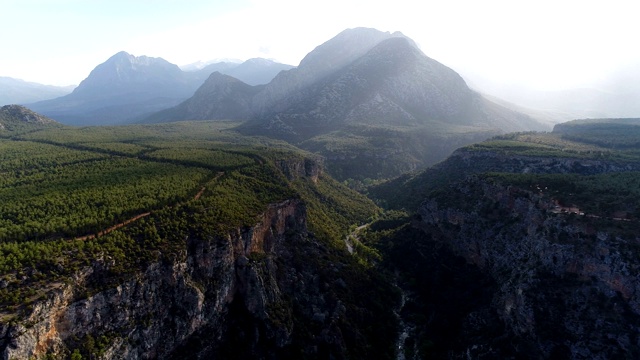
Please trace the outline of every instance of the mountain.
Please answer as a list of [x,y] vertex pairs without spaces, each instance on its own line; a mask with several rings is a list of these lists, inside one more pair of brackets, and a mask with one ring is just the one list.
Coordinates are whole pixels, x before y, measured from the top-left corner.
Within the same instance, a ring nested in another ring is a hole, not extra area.
[[173,121],[178,117],[183,120],[200,120],[204,119],[219,120],[229,119],[234,120],[245,119],[251,116],[250,107],[252,98],[262,87],[249,85],[235,78],[216,71],[210,75],[203,85],[199,88],[193,96],[175,107],[160,111],[145,119],[145,122],[158,122]]
[[[269,133],[289,139],[303,140],[353,124],[407,126],[431,124],[435,126],[470,126],[478,129],[512,131],[530,129],[534,126],[542,127],[528,117],[503,108],[490,102],[468,88],[462,78],[452,70],[434,60],[427,57],[406,37],[393,37],[382,41],[356,60],[300,91],[274,103],[270,111],[264,111],[247,124],[247,128]],[[322,56],[313,53],[312,59]],[[301,64],[299,71],[304,70]]]
[[55,99],[35,103],[28,105],[33,109],[67,124],[76,125],[94,125],[124,123],[132,121],[154,112],[174,106],[193,95],[195,91],[208,77],[216,69],[225,71],[240,67],[237,73],[253,81],[263,81],[284,65],[266,61],[250,60],[247,65],[223,63],[211,64],[200,70],[192,72],[182,71],[178,66],[163,59],[144,56],[137,57],[125,52],[119,52],[95,68],[90,74],[71,94]]
[[61,125],[55,121],[30,110],[24,106],[16,105],[6,105],[1,107],[0,108],[0,135],[4,131],[14,132],[19,131],[23,131],[43,128],[44,127],[57,126]]
[[254,101],[254,106],[259,113],[270,110],[274,103],[284,99],[302,89],[322,79],[326,76],[346,66],[357,59],[383,40],[393,37],[405,36],[398,32],[394,33],[384,32],[369,28],[356,28],[343,31],[331,39],[317,47],[304,57],[297,68],[278,74],[261,93],[257,95]]
[[413,41],[399,32],[391,33],[365,28],[347,29],[316,48],[305,57],[297,68],[281,72],[262,89],[258,89],[250,102],[245,101],[249,90],[233,94],[234,89],[228,89],[228,97],[239,97],[244,105],[236,108],[236,113],[216,113],[218,107],[206,104],[219,100],[207,97],[208,91],[200,92],[190,100],[190,104],[201,104],[201,109],[183,107],[170,111],[171,116],[158,118],[163,121],[192,119],[218,119],[227,118],[249,120],[237,129],[245,135],[265,135],[288,141],[304,149],[321,154],[328,159],[327,166],[332,175],[341,180],[391,177],[442,160],[456,148],[507,131],[539,130],[547,127],[525,115],[503,107],[470,90],[462,78],[452,70],[422,53]]
[[66,95],[72,91],[74,87],[72,86],[62,87],[40,84],[7,77],[0,77],[0,105],[17,104],[23,104],[55,98]]
[[31,108],[48,116],[67,124],[76,125],[91,125],[120,123],[134,118],[138,116],[177,104],[183,99],[191,95],[194,89],[199,85],[187,77],[177,66],[162,59],[143,56],[137,57],[124,52],[119,52],[111,57],[105,62],[97,66],[89,75],[71,94],[56,99],[30,104]]
[[401,317],[407,331],[406,354],[418,353],[417,358],[533,358],[540,359],[635,358],[639,356],[637,325],[640,320],[640,289],[637,278],[640,262],[637,256],[640,209],[638,138],[640,119],[607,119],[571,122],[557,125],[552,133],[525,133],[505,135],[460,149],[445,161],[420,173],[406,176],[372,189],[370,194],[394,210],[388,217],[372,224],[361,241],[376,248],[401,280],[400,285],[407,297]]

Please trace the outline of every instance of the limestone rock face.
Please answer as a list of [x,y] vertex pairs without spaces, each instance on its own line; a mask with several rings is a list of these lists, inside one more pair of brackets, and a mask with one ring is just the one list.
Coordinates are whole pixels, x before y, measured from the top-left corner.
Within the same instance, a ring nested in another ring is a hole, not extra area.
[[322,171],[322,159],[318,158],[316,159],[303,158],[299,159],[292,159],[278,160],[276,165],[289,180],[295,180],[304,177],[308,177],[312,182],[317,183]]
[[[255,226],[236,230],[223,237],[208,239],[186,239],[186,249],[176,257],[151,264],[144,272],[114,287],[81,299],[77,292],[90,277],[103,270],[108,261],[99,262],[78,272],[71,283],[59,286],[48,299],[36,304],[25,320],[18,323],[0,324],[0,353],[3,359],[28,359],[49,354],[68,354],[72,351],[71,344],[89,334],[95,337],[106,336],[110,338],[110,346],[103,352],[102,359],[150,359],[157,358],[211,356],[218,354],[228,332],[233,333],[234,320],[229,316],[230,312],[243,314],[262,327],[263,337],[253,342],[270,342],[274,348],[282,347],[291,342],[291,316],[286,309],[286,298],[296,292],[305,301],[315,303],[314,307],[309,306],[309,318],[313,318],[313,311],[326,317],[326,325],[333,313],[339,314],[341,308],[335,304],[331,305],[322,300],[317,282],[309,272],[282,265],[293,258],[292,243],[303,242],[318,247],[314,239],[307,234],[305,206],[298,199],[270,205]],[[334,342],[339,349],[340,334],[327,327],[325,343]],[[198,342],[197,347],[188,346],[192,342]]]

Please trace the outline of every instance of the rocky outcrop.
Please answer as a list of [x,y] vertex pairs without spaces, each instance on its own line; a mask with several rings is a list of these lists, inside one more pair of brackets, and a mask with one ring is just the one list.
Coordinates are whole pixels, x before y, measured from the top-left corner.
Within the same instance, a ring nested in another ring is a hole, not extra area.
[[310,179],[313,183],[317,183],[322,171],[322,159],[320,158],[313,159],[309,158],[303,158],[295,159],[292,158],[288,159],[276,159],[276,166],[290,181],[305,177]]
[[[3,359],[27,359],[50,354],[67,354],[84,345],[89,337],[100,338],[109,343],[98,352],[103,359],[140,359],[167,358],[195,337],[206,335],[206,343],[196,350],[205,355],[218,353],[232,331],[234,320],[228,317],[230,312],[239,309],[253,319],[259,319],[270,331],[262,336],[276,344],[274,348],[282,347],[291,342],[291,320],[284,293],[297,287],[300,293],[315,285],[292,268],[287,274],[282,258],[291,258],[291,242],[315,243],[307,234],[305,207],[298,199],[270,205],[254,227],[236,230],[223,237],[207,239],[186,238],[186,249],[173,258],[166,258],[151,265],[143,272],[117,286],[83,298],[81,291],[89,279],[108,269],[109,260],[100,261],[76,274],[72,281],[52,291],[46,300],[36,303],[31,312],[20,321],[0,325],[0,351]],[[327,321],[332,316],[339,316],[341,307],[334,304],[330,311],[316,304],[317,316]],[[327,329],[327,337],[338,336]]]
[[7,105],[0,107],[0,130],[10,130],[8,131],[16,130],[35,129],[41,127],[50,126],[59,124],[53,120],[34,112],[23,106],[19,105]]
[[[474,338],[475,343],[467,343],[466,353],[478,357],[524,356],[528,358],[635,358],[639,356],[640,340],[640,287],[637,282],[640,271],[637,256],[639,237],[631,237],[611,226],[597,225],[594,220],[575,214],[559,214],[552,210],[556,204],[547,197],[517,188],[489,182],[480,177],[472,177],[448,189],[451,194],[459,194],[458,201],[444,202],[433,199],[425,201],[418,211],[419,220],[414,223],[428,238],[464,258],[494,280],[496,284],[491,301],[484,306],[491,311],[469,313],[463,326],[462,334],[485,334]],[[491,333],[491,317],[496,315],[504,325],[499,332]]]

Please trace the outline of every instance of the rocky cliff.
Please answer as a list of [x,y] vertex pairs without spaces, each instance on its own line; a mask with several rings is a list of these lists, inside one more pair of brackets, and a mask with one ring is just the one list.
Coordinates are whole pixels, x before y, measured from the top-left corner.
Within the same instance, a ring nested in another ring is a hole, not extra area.
[[[639,249],[637,235],[620,230],[620,226],[634,228],[638,224],[630,221],[588,218],[580,214],[558,211],[557,204],[540,194],[491,182],[481,177],[473,177],[449,189],[468,200],[449,203],[431,199],[423,203],[418,212],[420,220],[414,223],[430,239],[446,247],[490,277],[496,283],[490,303],[483,304],[490,312],[470,312],[462,325],[463,331],[475,334],[474,342],[468,342],[466,351],[475,356],[508,356],[516,354],[530,358],[552,358],[557,355],[566,358],[634,358],[639,356],[640,290],[637,280],[640,268],[635,255]],[[493,321],[489,313],[496,314],[505,327],[498,332],[478,336],[486,324]],[[500,343],[506,338],[510,339],[511,344]]]
[[[307,232],[305,205],[299,200],[288,200],[269,206],[254,227],[237,229],[224,236],[206,239],[186,238],[185,250],[174,256],[163,256],[144,271],[114,287],[91,294],[83,293],[88,284],[106,276],[111,265],[109,259],[103,259],[79,271],[70,283],[52,285],[53,290],[44,300],[36,302],[31,311],[19,321],[4,322],[0,326],[0,352],[4,359],[28,359],[48,355],[67,356],[75,350],[105,359],[208,358],[233,353],[235,358],[268,358],[302,353],[313,357],[323,354],[337,358],[345,358],[350,340],[341,332],[348,330],[347,336],[358,336],[358,329],[346,326],[351,321],[345,311],[352,306],[327,290],[328,282],[336,281],[346,288],[347,283],[334,273],[347,264],[327,262],[327,269],[316,269],[318,259],[328,258],[329,249]],[[242,349],[235,348],[236,342],[242,342]]]

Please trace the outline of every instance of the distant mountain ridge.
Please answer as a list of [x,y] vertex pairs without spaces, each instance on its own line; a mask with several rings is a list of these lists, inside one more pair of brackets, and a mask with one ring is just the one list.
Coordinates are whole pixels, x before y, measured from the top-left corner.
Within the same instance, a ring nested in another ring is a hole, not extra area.
[[74,86],[56,86],[39,84],[9,77],[0,77],[0,106],[12,104],[23,104],[56,98],[68,94],[73,90]]
[[274,76],[276,72],[291,67],[268,60],[252,59],[242,64],[215,63],[209,65],[198,71],[188,72],[181,70],[178,66],[163,59],[144,56],[134,56],[123,51],[116,54],[95,68],[85,80],[70,94],[54,99],[28,104],[32,109],[67,124],[74,125],[96,125],[126,123],[160,110],[174,106],[191,96],[213,71],[234,71],[235,75],[253,83],[258,83]]

